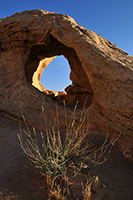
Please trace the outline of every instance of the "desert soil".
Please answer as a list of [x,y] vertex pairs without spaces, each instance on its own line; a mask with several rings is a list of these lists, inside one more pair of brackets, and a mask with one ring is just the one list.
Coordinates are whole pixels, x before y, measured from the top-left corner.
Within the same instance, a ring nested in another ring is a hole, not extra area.
[[[19,132],[19,123],[5,116],[0,115],[0,200],[48,200],[47,193],[48,189],[45,182],[45,178],[41,176],[33,166],[31,162],[25,156],[20,147],[17,135]],[[99,187],[97,191],[92,192],[91,200],[133,200],[133,165],[126,160],[121,153],[116,145],[112,151],[108,160],[104,164],[97,167],[89,172],[91,176],[98,176],[100,181]],[[88,175],[84,173],[84,178],[86,175],[86,180]],[[22,128],[25,129],[25,127],[23,124]],[[82,182],[82,180],[80,179],[77,181]],[[82,199],[79,194],[79,199]]]

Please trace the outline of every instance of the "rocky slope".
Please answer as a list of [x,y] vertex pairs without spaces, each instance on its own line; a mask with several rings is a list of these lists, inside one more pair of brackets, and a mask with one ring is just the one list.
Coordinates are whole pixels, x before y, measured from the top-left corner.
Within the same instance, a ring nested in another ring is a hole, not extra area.
[[[45,178],[35,169],[33,164],[28,160],[26,156],[22,151],[20,147],[17,135],[19,131],[19,127],[18,122],[5,117],[0,115],[0,200],[48,200],[48,188]],[[92,191],[91,199],[96,200],[129,200],[133,199],[133,179],[132,181],[133,173],[133,169],[132,164],[125,159],[117,147],[115,146],[111,152],[109,159],[102,165],[87,172],[76,178],[75,182],[76,182],[73,186],[79,200],[83,200],[81,187],[80,189],[79,186],[82,182],[86,183],[86,180],[95,175],[99,177],[99,185],[96,191]],[[26,131],[25,126],[22,125],[22,130]],[[71,198],[71,200],[75,200],[75,198]]]

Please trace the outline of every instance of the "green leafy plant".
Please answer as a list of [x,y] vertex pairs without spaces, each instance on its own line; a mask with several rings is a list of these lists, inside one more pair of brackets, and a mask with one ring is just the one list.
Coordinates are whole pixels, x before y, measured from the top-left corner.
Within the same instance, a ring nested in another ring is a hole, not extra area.
[[[33,132],[31,132],[23,115],[23,119],[27,127],[27,131],[22,131],[20,125],[20,132],[18,136],[22,150],[27,156],[34,164],[36,168],[38,168],[41,174],[47,177],[47,182],[49,186],[51,185],[50,192],[55,194],[56,197],[58,193],[58,199],[60,199],[59,196],[64,196],[64,200],[69,193],[69,185],[71,184],[71,180],[72,176],[76,176],[82,169],[89,169],[97,166],[101,164],[106,161],[108,155],[112,147],[117,139],[116,135],[109,141],[108,135],[105,139],[102,144],[98,147],[92,143],[87,139],[89,132],[89,125],[88,114],[85,104],[79,116],[77,113],[77,104],[76,104],[71,116],[71,119],[68,120],[67,111],[65,104],[64,109],[65,129],[60,131],[60,118],[58,110],[58,107],[56,107],[56,115],[52,122],[47,123],[47,118],[44,107],[42,107],[42,111],[45,124],[46,132],[44,135],[41,131],[41,142],[38,141],[38,136],[36,132],[35,128],[33,128]],[[24,133],[27,138],[23,139],[23,133]],[[50,181],[52,184],[49,184]]]

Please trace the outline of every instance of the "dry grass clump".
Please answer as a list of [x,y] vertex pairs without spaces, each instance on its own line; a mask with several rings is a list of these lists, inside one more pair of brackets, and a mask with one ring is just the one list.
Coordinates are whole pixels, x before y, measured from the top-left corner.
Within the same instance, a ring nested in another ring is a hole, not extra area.
[[[72,183],[72,177],[76,176],[83,168],[89,169],[95,167],[101,164],[106,161],[107,157],[104,155],[108,152],[109,153],[116,140],[116,135],[110,142],[107,137],[101,145],[97,147],[86,139],[88,135],[89,131],[89,124],[87,112],[85,105],[83,108],[79,117],[77,117],[76,108],[77,110],[77,104],[76,104],[70,119],[68,123],[68,118],[66,108],[64,105],[65,127],[65,132],[63,132],[63,138],[60,129],[60,124],[58,108],[56,106],[56,116],[53,120],[52,126],[50,122],[47,124],[47,118],[44,107],[42,107],[42,113],[43,113],[46,130],[46,134],[41,133],[41,144],[38,140],[38,137],[35,128],[33,128],[33,133],[31,133],[27,125],[25,118],[23,116],[27,129],[28,130],[23,132],[26,134],[26,138],[27,139],[23,140],[23,134],[21,130],[18,136],[22,150],[27,156],[34,164],[36,168],[38,168],[41,174],[47,177],[47,183],[49,187],[50,196],[54,196],[56,200],[57,199],[66,199],[70,197],[70,186]],[[88,184],[83,194],[85,200],[90,197],[85,197],[91,193],[90,187],[92,186]]]
[[90,200],[92,195],[92,191],[93,193],[97,193],[98,192],[99,184],[99,180],[98,176],[94,177],[96,176],[92,177],[91,179],[87,180],[86,184],[85,185],[84,187],[83,182],[82,184],[81,182],[82,186],[83,200]]

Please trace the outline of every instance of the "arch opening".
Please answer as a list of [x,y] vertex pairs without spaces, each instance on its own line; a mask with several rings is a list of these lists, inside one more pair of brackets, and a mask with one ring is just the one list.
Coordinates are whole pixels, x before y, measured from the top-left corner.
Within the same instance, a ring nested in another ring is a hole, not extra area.
[[[93,96],[93,92],[87,76],[74,50],[69,48],[65,46],[59,42],[49,34],[48,34],[44,41],[40,44],[33,46],[30,52],[28,60],[25,67],[26,77],[27,77],[27,81],[42,92],[61,103],[64,99],[68,105],[75,105],[76,101],[79,101],[79,104],[83,105],[87,96],[88,96],[87,106],[90,106],[92,102]],[[41,83],[41,77],[45,68],[54,60],[56,56],[64,56],[67,60],[69,64],[70,68],[70,79],[72,82],[72,84],[65,88],[65,92],[62,91],[62,92],[50,90],[46,89]]]
[[50,90],[57,92],[65,92],[65,88],[73,83],[72,82],[70,79],[70,67],[68,62],[66,58],[65,59],[63,55],[59,56],[56,56],[49,64],[44,70],[42,74],[40,79],[40,83],[43,85],[45,89]]

